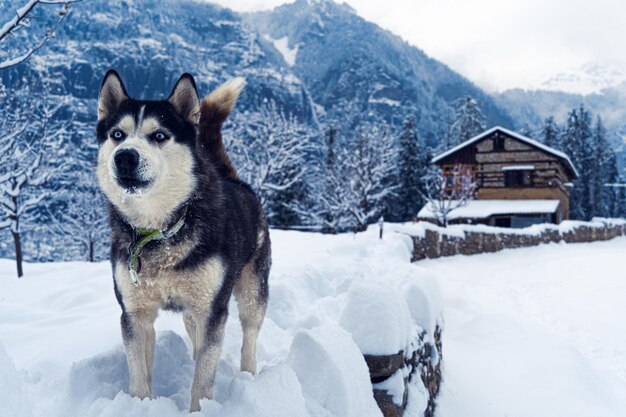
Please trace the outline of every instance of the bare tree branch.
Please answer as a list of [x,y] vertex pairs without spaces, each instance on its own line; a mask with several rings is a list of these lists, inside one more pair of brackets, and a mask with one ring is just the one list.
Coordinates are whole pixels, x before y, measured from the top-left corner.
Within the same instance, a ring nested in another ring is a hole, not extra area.
[[59,14],[59,18],[53,26],[46,31],[44,37],[22,54],[12,58],[9,58],[0,63],[0,70],[8,68],[16,65],[27,60],[31,56],[45,45],[49,40],[55,36],[55,32],[61,23],[68,14],[71,4],[82,0],[28,0],[26,4],[15,11],[15,16],[4,24],[0,29],[0,44],[21,28],[29,26],[30,15],[35,7],[40,4],[43,5],[64,5]]
[[440,172],[436,169],[427,174],[425,179],[426,187],[426,192],[422,195],[428,202],[427,206],[432,214],[441,226],[447,227],[451,213],[456,210],[467,205],[469,201],[474,198],[477,184],[469,166],[456,165],[450,169],[447,169]]

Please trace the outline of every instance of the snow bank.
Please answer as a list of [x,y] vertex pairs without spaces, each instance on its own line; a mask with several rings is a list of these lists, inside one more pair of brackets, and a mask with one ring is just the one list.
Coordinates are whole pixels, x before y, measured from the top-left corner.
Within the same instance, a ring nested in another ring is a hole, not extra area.
[[25,417],[32,416],[32,410],[30,406],[30,400],[23,388],[22,375],[16,369],[12,360],[7,354],[2,344],[0,343],[0,415],[7,416],[21,416]]
[[[110,351],[81,361],[72,366],[69,377],[69,395],[76,404],[90,404],[100,397],[112,399],[121,391],[128,391],[129,377],[125,354],[121,346]],[[158,397],[170,397],[180,410],[188,406],[190,399],[189,394],[194,372],[194,364],[184,340],[177,334],[171,331],[165,331],[158,334],[155,350],[155,356],[153,372],[153,396]]]
[[294,337],[289,356],[289,363],[295,371],[303,390],[310,415],[330,415],[346,417],[377,417],[382,416],[372,395],[372,388],[369,378],[368,368],[358,347],[348,333],[335,326],[321,326],[311,330],[299,331]]
[[[361,351],[366,354],[377,355],[393,354],[406,349],[409,345],[411,340],[418,333],[414,327],[404,295],[398,289],[384,286],[380,284],[365,284],[359,283],[352,286],[347,294],[347,301],[340,320],[340,325],[351,334]],[[423,294],[417,288],[412,288],[415,297],[419,300]]]
[[[223,351],[217,372],[214,399],[203,401],[199,416],[224,417],[325,417],[380,416],[364,354],[386,355],[423,350],[425,343],[434,343],[434,329],[441,324],[442,311],[439,290],[434,279],[411,264],[412,242],[407,235],[391,233],[379,241],[375,227],[363,233],[331,236],[299,232],[272,231],[274,263],[270,279],[270,300],[265,321],[258,342],[258,374],[254,376],[238,371],[242,335],[235,303],[231,303]],[[189,342],[180,315],[164,313],[156,321],[157,339],[153,379],[153,400],[140,400],[127,395],[129,378],[119,327],[120,312],[113,293],[110,264],[65,263],[25,264],[25,278],[15,279],[13,262],[0,259],[0,338],[7,349],[0,351],[0,416],[93,417],[112,416],[143,417],[188,415],[193,367]],[[417,374],[407,385],[395,378],[377,388],[390,390],[390,395],[396,399],[406,395],[417,417],[432,400]],[[404,375],[416,370],[406,365]]]

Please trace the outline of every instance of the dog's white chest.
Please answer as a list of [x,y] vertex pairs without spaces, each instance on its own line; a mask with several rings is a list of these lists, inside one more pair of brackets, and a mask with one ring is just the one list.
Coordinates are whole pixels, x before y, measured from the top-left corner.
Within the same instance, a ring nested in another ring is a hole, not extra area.
[[224,274],[223,262],[219,256],[212,256],[199,265],[190,269],[175,270],[174,267],[187,251],[183,248],[166,246],[151,258],[142,257],[142,268],[139,274],[140,286],[135,286],[132,281],[126,263],[118,262],[115,266],[115,279],[122,296],[125,309],[130,313],[157,310],[169,304],[173,303],[194,311],[202,311],[210,307],[223,282]]

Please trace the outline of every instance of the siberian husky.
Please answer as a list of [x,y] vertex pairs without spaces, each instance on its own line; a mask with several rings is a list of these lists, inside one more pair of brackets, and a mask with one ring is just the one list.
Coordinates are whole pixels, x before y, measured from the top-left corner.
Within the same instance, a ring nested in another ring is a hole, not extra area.
[[240,370],[256,373],[256,342],[265,314],[268,295],[268,278],[271,262],[268,228],[259,201],[249,186],[240,180],[223,147],[220,128],[234,106],[244,84],[241,78],[232,79],[215,90],[200,102],[193,77],[187,73],[181,76],[167,100],[147,101],[130,98],[119,75],[111,69],[104,77],[98,100],[97,138],[99,145],[97,172],[99,184],[109,202],[112,237],[111,258],[115,296],[121,308],[121,328],[130,374],[130,394],[142,398],[150,398],[155,336],[153,324],[160,309],[182,312],[185,327],[192,342],[195,371],[191,392],[190,411],[199,411],[201,398],[211,398],[216,371],[220,356],[231,293],[236,297],[243,333]]

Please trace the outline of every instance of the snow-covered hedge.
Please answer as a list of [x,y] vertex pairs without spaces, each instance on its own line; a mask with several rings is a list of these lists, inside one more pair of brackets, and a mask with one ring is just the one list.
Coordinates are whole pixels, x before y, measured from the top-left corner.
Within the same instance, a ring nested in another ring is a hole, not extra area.
[[[271,231],[274,264],[270,280],[270,301],[258,344],[259,373],[255,376],[239,371],[241,332],[234,304],[227,325],[223,354],[217,373],[214,399],[202,401],[201,417],[330,417],[431,416],[441,375],[441,354],[442,304],[437,281],[411,262],[412,240],[404,234],[388,233],[379,241],[375,227],[363,233],[332,236],[311,233]],[[127,396],[128,372],[119,329],[119,309],[113,295],[109,263],[69,263],[25,264],[25,278],[15,279],[13,262],[0,260],[0,416],[89,417],[122,416],[131,417],[180,417],[188,415],[190,385],[193,377],[193,361],[189,353],[189,342],[180,317],[163,313],[156,322],[157,338],[153,383],[153,400],[141,400]]]
[[481,225],[452,225],[445,228],[424,222],[390,225],[391,230],[410,235],[414,242],[413,261],[429,258],[435,258],[460,254],[469,255],[490,252],[495,252],[505,249],[534,246],[544,243],[556,243],[560,242],[577,243],[609,240],[617,237],[626,235],[626,219],[595,218],[590,221],[563,221],[560,225],[548,224],[541,224],[519,229],[503,228]]

